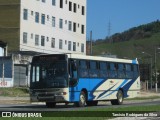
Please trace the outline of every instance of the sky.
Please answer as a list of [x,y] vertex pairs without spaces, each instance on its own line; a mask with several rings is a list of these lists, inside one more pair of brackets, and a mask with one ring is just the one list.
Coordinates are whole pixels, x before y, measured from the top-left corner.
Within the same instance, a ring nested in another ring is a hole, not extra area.
[[[87,39],[91,38],[90,37],[90,31],[92,31],[92,37],[94,40],[98,39],[102,39],[107,37],[109,33],[109,30],[108,30],[110,27],[110,35],[112,35],[116,33],[120,33],[133,27],[152,22],[157,20],[158,18],[160,21],[160,0],[87,0]],[[110,22],[110,26],[109,28],[109,24]]]

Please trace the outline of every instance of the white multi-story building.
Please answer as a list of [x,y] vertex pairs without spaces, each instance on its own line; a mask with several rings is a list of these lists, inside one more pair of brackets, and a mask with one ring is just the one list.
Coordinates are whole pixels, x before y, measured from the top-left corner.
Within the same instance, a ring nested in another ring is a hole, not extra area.
[[[71,53],[86,54],[86,0],[12,0],[16,2],[7,4],[9,4],[14,7],[8,9],[11,9],[13,13],[10,13],[6,7],[7,3],[6,4],[5,0],[1,0],[4,2],[0,2],[0,3],[2,7],[4,4],[5,11],[9,13],[12,18],[5,18],[12,23],[8,26],[8,29],[15,29],[17,37],[9,40],[6,37],[6,41],[2,38],[4,41],[8,43],[9,52],[10,51],[34,51],[36,52],[52,54],[57,53]],[[13,18],[12,15],[14,13],[16,17]],[[0,16],[3,16],[2,12],[0,12]],[[15,21],[15,27],[13,21]],[[14,34],[9,32],[8,34]],[[0,22],[1,24],[1,19]]]

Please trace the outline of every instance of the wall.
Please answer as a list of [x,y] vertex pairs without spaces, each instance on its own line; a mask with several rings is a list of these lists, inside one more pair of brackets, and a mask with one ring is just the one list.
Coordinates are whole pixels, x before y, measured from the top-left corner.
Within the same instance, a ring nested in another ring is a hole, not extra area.
[[19,32],[20,23],[19,25],[20,21],[20,0],[0,0],[0,40],[4,42],[7,42],[8,44],[8,51],[11,52],[9,51],[14,51],[19,50],[19,34],[20,30]]

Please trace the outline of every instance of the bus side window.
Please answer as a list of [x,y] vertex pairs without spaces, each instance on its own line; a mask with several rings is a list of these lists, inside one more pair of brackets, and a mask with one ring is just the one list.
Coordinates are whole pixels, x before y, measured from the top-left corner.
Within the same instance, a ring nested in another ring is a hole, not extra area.
[[107,64],[106,62],[100,62],[99,69],[100,67],[100,77],[104,78],[108,77]]
[[94,61],[90,61],[89,63],[90,63],[89,75],[91,78],[95,78],[99,76],[98,66],[98,62]]
[[134,78],[137,78],[139,73],[138,72],[138,66],[137,65],[133,65],[133,72]]
[[113,63],[110,63],[110,67],[109,76],[111,78],[117,78],[117,64]]
[[79,63],[79,70],[78,68],[79,73],[79,77],[83,77],[82,78],[88,77],[88,70],[89,66],[88,61],[82,60],[80,60]]
[[71,65],[72,77],[73,78],[77,79],[77,66],[76,61],[71,61]]
[[118,65],[118,78],[125,78],[125,69],[124,64],[120,63]]
[[70,78],[69,83],[70,86],[75,86],[77,83],[77,79],[78,81],[77,76],[78,78],[77,73],[77,67],[76,60],[71,60],[70,65],[70,76],[69,80]]
[[130,79],[133,78],[133,73],[131,64],[125,64],[126,72],[126,78]]

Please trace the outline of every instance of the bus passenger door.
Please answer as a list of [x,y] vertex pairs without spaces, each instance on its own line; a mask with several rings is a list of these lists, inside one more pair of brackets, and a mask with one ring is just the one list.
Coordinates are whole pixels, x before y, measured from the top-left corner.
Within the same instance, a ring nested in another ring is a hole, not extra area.
[[69,94],[70,98],[70,101],[75,101],[76,98],[75,93],[76,89],[76,85],[78,81],[77,71],[77,67],[76,60],[71,60],[69,66],[70,66],[69,71],[70,71],[69,74],[70,74],[69,77],[69,88],[70,96]]

